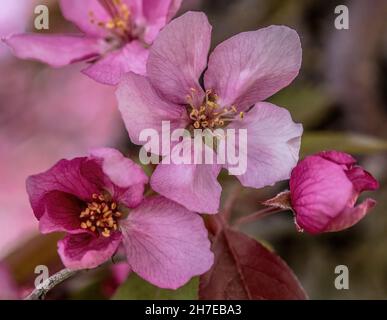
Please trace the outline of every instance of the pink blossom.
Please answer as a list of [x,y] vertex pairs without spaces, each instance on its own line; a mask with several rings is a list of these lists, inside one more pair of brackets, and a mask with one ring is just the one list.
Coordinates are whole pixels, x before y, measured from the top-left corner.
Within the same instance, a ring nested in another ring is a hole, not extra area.
[[95,268],[113,256],[122,242],[128,263],[132,270],[148,281],[160,287],[174,289],[184,284],[192,277],[206,272],[213,264],[213,255],[211,251],[206,229],[200,216],[165,198],[158,196],[143,199],[144,186],[149,180],[139,166],[114,149],[96,149],[89,156],[59,161],[54,167],[43,173],[29,177],[27,181],[27,189],[32,207],[42,233],[61,231],[68,233],[58,244],[58,252],[65,266],[72,269]]
[[61,35],[19,34],[13,35],[3,40],[13,49],[15,56],[24,59],[33,59],[41,61],[55,67],[59,67],[81,61],[87,61],[92,63],[82,72],[99,82],[112,85],[117,84],[124,73],[130,71],[141,74],[145,73],[145,65],[148,54],[148,47],[153,41],[162,27],[174,16],[181,4],[181,0],[167,0],[163,1],[151,0],[141,0],[137,1],[129,0],[61,0],[60,4],[64,17],[76,25],[84,33],[77,35]]
[[[244,186],[260,188],[289,178],[291,169],[297,164],[302,126],[293,122],[287,110],[266,102],[261,102],[289,84],[297,75],[300,69],[302,52],[299,37],[295,31],[285,26],[273,26],[255,31],[242,33],[231,38],[218,45],[210,56],[207,66],[207,57],[211,40],[211,26],[203,13],[189,12],[174,20],[162,30],[151,48],[147,64],[147,77],[128,72],[120,84],[117,93],[119,105],[127,130],[132,141],[137,144],[144,144],[139,138],[141,130],[154,128],[161,135],[161,121],[170,121],[171,129],[184,128],[191,130],[195,128],[206,128],[212,130],[225,127],[236,130],[247,129],[247,169],[245,173],[237,176]],[[169,164],[163,163],[156,168],[151,180],[151,187],[160,194],[177,202],[196,212],[217,213],[219,206],[221,187],[217,180],[222,165],[200,164]],[[199,80],[204,72],[204,86]],[[230,169],[227,161],[223,168]]]
[[36,69],[32,64],[20,62],[13,58],[8,61],[0,61],[0,67],[7,76],[0,79],[0,99],[1,103],[0,114],[0,175],[1,179],[0,188],[0,216],[2,223],[8,227],[3,229],[0,235],[0,259],[4,257],[37,234],[38,230],[37,222],[31,214],[28,198],[25,191],[25,178],[35,172],[39,172],[50,166],[59,158],[77,156],[87,150],[101,145],[114,144],[121,134],[121,126],[117,126],[120,120],[120,116],[115,106],[113,87],[100,85],[79,73],[79,65],[73,65],[61,70],[55,70],[45,67],[36,74]]
[[292,170],[290,181],[290,190],[291,204],[294,211],[297,225],[308,232],[314,234],[325,232],[339,231],[351,227],[362,219],[376,203],[373,199],[368,198],[356,206],[356,202],[361,192],[369,190],[374,190],[378,188],[378,183],[372,175],[356,164],[356,160],[351,156],[345,153],[336,151],[326,151],[305,158]]

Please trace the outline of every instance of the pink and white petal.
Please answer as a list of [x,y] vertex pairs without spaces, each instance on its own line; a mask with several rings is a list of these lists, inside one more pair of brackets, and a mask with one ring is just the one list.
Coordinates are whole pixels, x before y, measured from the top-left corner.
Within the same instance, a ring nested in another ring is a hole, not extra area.
[[[140,145],[146,143],[140,139],[140,134],[146,130],[153,136],[159,141],[162,137],[166,136],[169,142],[169,134],[162,134],[162,121],[168,121],[170,125],[170,131],[180,128],[184,128],[188,120],[184,118],[186,114],[185,109],[178,105],[166,101],[159,97],[155,90],[147,78],[133,73],[127,73],[119,85],[116,94],[118,102],[118,106],[131,140],[134,143]],[[161,154],[161,145],[160,152]]]
[[[64,17],[68,20],[75,24],[80,30],[89,35],[103,37],[107,35],[107,30],[97,25],[100,22],[108,22],[111,18],[109,14],[106,10],[101,4],[100,0],[60,0],[60,5],[61,11]],[[91,21],[94,20],[94,23]]]
[[338,164],[345,165],[349,167],[355,164],[356,163],[356,159],[351,156],[352,155],[343,152],[332,150],[330,151],[323,151],[316,154],[318,156],[324,157],[323,158]]
[[137,41],[133,41],[124,47],[109,53],[105,56],[93,63],[82,71],[85,74],[94,80],[101,83],[109,85],[117,85],[120,81],[125,73],[132,72],[139,74],[146,74],[146,62],[148,57],[149,51],[143,47],[141,43]]
[[326,231],[326,226],[346,208],[353,197],[354,189],[352,184],[346,175],[341,166],[318,156],[308,156],[299,163],[292,171],[289,185],[291,194],[291,203],[296,215],[296,223],[303,229],[310,233],[315,234]]
[[45,172],[27,177],[26,186],[32,208],[36,217],[39,220],[45,211],[45,197],[49,192],[57,191],[73,195],[81,200],[88,201],[93,193],[98,193],[100,190],[99,186],[85,177],[83,171],[88,168],[95,174],[97,168],[95,163],[88,161],[87,158],[77,158],[70,160],[61,160],[51,168]]
[[327,232],[334,232],[343,230],[353,226],[354,225],[364,218],[367,213],[376,205],[376,201],[372,199],[368,198],[360,204],[355,207],[347,207],[327,225],[324,231]]
[[39,230],[44,234],[54,232],[61,232],[61,231],[73,234],[77,234],[86,232],[80,226],[81,222],[79,216],[85,207],[79,199],[72,195],[62,192],[54,191],[47,194],[44,199],[45,207],[45,211],[39,221]]
[[379,188],[379,184],[377,180],[368,172],[363,169],[359,166],[354,166],[346,172],[347,176],[351,181],[352,182],[357,193],[360,193],[364,191],[371,191],[375,190]]
[[21,59],[31,59],[46,63],[53,67],[61,67],[73,63],[90,59],[99,55],[100,51],[100,44],[98,39],[80,36],[52,35],[31,34],[21,34],[13,35],[3,40],[13,51],[16,56]]
[[210,45],[212,28],[207,18],[204,13],[194,12],[189,12],[175,19],[166,26],[160,33],[151,48],[147,65],[147,74],[152,84],[160,94],[173,103],[182,104],[187,104],[186,96],[191,93],[191,89],[196,89],[198,94],[203,95],[203,91],[200,86],[198,81],[207,64],[207,57]]
[[299,37],[296,31],[285,26],[271,26],[256,31],[240,33],[218,45],[210,56],[207,70],[204,79],[206,89],[213,89],[220,99],[219,101],[222,105],[229,106],[235,105],[241,112],[258,102],[264,100],[291,83],[298,73],[301,65],[302,51]]
[[[246,171],[242,174],[236,176],[244,186],[258,188],[275,184],[276,182],[288,179],[292,170],[296,165],[298,160],[301,141],[301,137],[303,130],[301,124],[294,123],[289,112],[285,109],[269,103],[262,102],[257,104],[246,114],[244,118],[231,123],[227,128],[232,129],[236,129],[236,149],[241,151],[240,159],[247,159]],[[239,130],[247,129],[247,139],[246,148],[239,144]],[[233,167],[228,163],[224,166],[229,169]]]
[[102,169],[107,179],[105,179],[105,185],[111,188],[110,192],[113,198],[117,201],[123,203],[130,208],[135,207],[140,204],[143,199],[143,194],[145,186],[148,182],[148,177],[139,165],[135,163],[130,159],[125,157],[117,150],[109,148],[99,148],[91,151],[91,157],[101,163]]
[[121,225],[124,246],[126,250],[127,260],[133,271],[146,280],[155,285],[162,288],[175,289],[183,285],[193,277],[205,273],[213,263],[213,254],[210,249],[207,231],[200,216],[173,202],[160,196],[156,196],[145,200],[140,206],[132,211],[125,222]]
[[88,269],[97,267],[112,257],[115,253],[122,240],[122,235],[120,232],[116,232],[109,237],[97,236],[86,233],[74,235],[68,235],[63,239],[58,242],[58,252],[65,267],[75,270],[80,269]]
[[[191,211],[202,213],[215,214],[219,211],[220,198],[222,189],[217,179],[221,169],[221,165],[215,164],[196,164],[200,162],[193,159],[193,153],[181,151],[185,148],[191,148],[191,146],[186,144],[188,141],[186,140],[173,147],[170,158],[164,158],[161,164],[159,164],[153,173],[150,182],[152,189],[165,197],[174,201],[184,206]],[[184,158],[183,163],[177,164],[174,159],[178,159],[182,153]],[[205,146],[207,152],[214,157],[215,155],[211,149]]]

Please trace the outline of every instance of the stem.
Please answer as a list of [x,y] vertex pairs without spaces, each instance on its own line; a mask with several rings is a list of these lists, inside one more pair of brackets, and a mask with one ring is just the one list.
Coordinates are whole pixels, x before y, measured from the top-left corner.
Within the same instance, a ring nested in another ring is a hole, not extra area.
[[53,275],[47,279],[27,296],[24,300],[42,300],[48,292],[49,291],[57,285],[61,283],[65,280],[73,276],[81,271],[82,270],[71,270],[66,268],[62,270]]
[[243,188],[239,185],[238,185],[232,190],[231,194],[225,203],[224,208],[222,211],[222,217],[223,217],[225,222],[228,223],[231,217],[232,210],[234,205],[238,198],[242,189]]
[[258,211],[254,213],[247,216],[244,216],[236,220],[234,224],[235,226],[239,226],[248,223],[253,222],[257,220],[261,219],[274,213],[285,211],[285,210],[286,209],[269,207]]

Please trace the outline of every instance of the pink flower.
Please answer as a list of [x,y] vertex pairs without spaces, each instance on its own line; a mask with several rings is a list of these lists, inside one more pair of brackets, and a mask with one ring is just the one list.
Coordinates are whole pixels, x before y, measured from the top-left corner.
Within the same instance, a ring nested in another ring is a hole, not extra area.
[[[25,191],[25,178],[35,172],[41,172],[50,166],[58,159],[65,157],[73,157],[98,146],[113,144],[122,136],[121,127],[116,125],[120,120],[120,115],[116,108],[115,98],[113,92],[114,88],[109,86],[102,86],[79,73],[79,65],[73,65],[61,70],[55,70],[44,67],[36,76],[36,68],[31,64],[22,63],[13,58],[15,63],[10,63],[5,60],[0,61],[0,70],[8,76],[0,78],[0,99],[1,103],[0,114],[0,180],[0,217],[2,224],[7,226],[0,234],[0,259],[6,256],[38,233],[38,225],[36,219],[31,215],[28,197]],[[37,81],[30,81],[35,76],[39,77]]]
[[64,17],[75,24],[84,33],[79,35],[52,35],[30,34],[19,34],[3,39],[13,50],[16,56],[23,59],[35,59],[55,67],[59,67],[81,61],[87,61],[93,63],[82,72],[99,82],[112,85],[117,84],[124,73],[130,71],[141,74],[145,73],[145,65],[148,54],[148,47],[153,41],[162,27],[173,17],[179,8],[182,0],[167,0],[163,1],[147,0],[61,0],[61,7]]
[[296,222],[299,227],[313,234],[325,232],[339,231],[350,227],[359,222],[376,203],[373,199],[367,199],[357,206],[356,202],[361,192],[368,190],[374,190],[378,188],[378,183],[372,175],[360,167],[356,165],[356,160],[351,156],[345,153],[336,151],[326,151],[307,157],[298,164],[292,171],[290,181],[290,189],[291,205],[295,213]]
[[[170,121],[171,129],[186,128],[190,130],[197,128],[214,130],[220,128],[234,129],[238,133],[238,129],[247,129],[247,171],[237,177],[244,186],[260,188],[288,178],[292,168],[297,164],[302,126],[293,122],[288,111],[270,103],[260,102],[286,86],[297,76],[301,63],[301,47],[299,37],[295,31],[284,26],[273,26],[255,31],[242,33],[227,40],[216,47],[206,64],[211,38],[211,26],[203,13],[189,12],[171,22],[161,32],[151,48],[147,66],[147,77],[128,73],[120,84],[117,93],[120,109],[131,140],[137,144],[144,144],[138,137],[143,129],[154,128],[160,136],[162,121]],[[219,206],[221,187],[217,180],[222,165],[214,164],[169,164],[163,163],[156,168],[151,180],[151,187],[160,194],[177,202],[196,212],[217,213]],[[230,170],[230,165],[227,161],[223,167]],[[204,86],[199,80],[204,73]]]
[[148,179],[140,167],[113,149],[99,149],[94,151],[87,157],[59,161],[54,167],[43,173],[29,177],[27,181],[27,189],[35,216],[39,221],[40,230],[43,234],[61,230],[67,233],[66,237],[58,243],[58,252],[65,266],[72,269],[95,268],[113,256],[122,242],[131,269],[149,282],[164,288],[176,288],[187,282],[191,277],[206,272],[213,264],[213,255],[211,251],[206,229],[200,216],[169,200],[159,196],[143,199],[144,187]]

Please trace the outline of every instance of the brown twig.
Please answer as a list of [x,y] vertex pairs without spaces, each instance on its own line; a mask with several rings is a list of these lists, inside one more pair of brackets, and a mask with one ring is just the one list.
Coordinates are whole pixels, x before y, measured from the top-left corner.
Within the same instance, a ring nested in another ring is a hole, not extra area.
[[82,270],[71,270],[66,268],[62,270],[53,275],[47,279],[27,296],[24,300],[42,300],[49,291],[57,285],[61,283],[65,280],[73,276],[81,271]]

